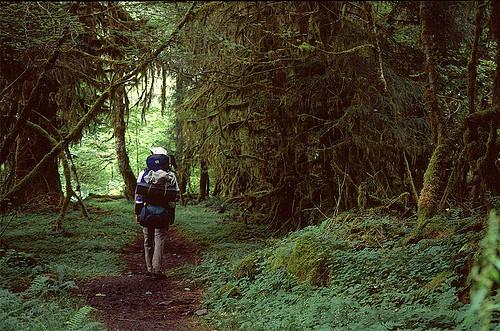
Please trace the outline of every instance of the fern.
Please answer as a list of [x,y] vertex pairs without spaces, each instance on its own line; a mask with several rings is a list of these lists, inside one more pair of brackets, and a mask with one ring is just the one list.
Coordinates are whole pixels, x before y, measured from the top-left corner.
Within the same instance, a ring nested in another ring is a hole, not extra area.
[[40,297],[44,296],[48,294],[50,290],[49,281],[50,283],[50,277],[46,276],[37,276],[33,281],[29,288],[25,291],[26,294],[32,297],[36,296]]
[[60,277],[50,274],[45,275],[40,275],[36,276],[29,288],[24,293],[32,297],[46,297],[50,295],[57,295],[66,293],[68,289],[73,289],[77,288],[76,284],[72,281],[65,281]]
[[[385,218],[378,220],[367,217],[358,217],[348,220],[330,220],[318,227],[312,226],[292,233],[282,240],[275,241],[271,246],[252,253],[235,262],[236,268],[231,268],[232,263],[223,255],[213,254],[212,264],[201,265],[199,271],[204,270],[204,280],[211,281],[210,297],[206,302],[211,312],[207,317],[221,330],[393,330],[450,330],[463,325],[468,330],[477,329],[478,322],[466,320],[469,313],[469,306],[459,301],[458,291],[464,291],[461,275],[457,273],[456,266],[464,249],[478,241],[477,222],[470,219],[459,219],[459,214],[452,214],[449,219],[442,219],[438,225],[444,229],[437,238],[420,240],[415,243],[405,244],[401,240],[412,231],[412,225],[405,222]],[[305,281],[301,267],[312,272],[316,267],[323,272],[324,282]],[[496,307],[492,296],[488,308],[490,312]]]
[[67,295],[66,290],[70,287],[74,286],[74,283],[55,279],[53,275],[36,276],[29,288],[25,292],[14,293],[5,289],[0,289],[0,330],[18,331],[59,330],[97,330],[102,329],[102,323],[92,322],[85,324],[84,320],[87,315],[93,308],[85,306],[74,313],[71,307],[79,304],[71,296]]
[[96,328],[104,326],[99,322],[92,322],[85,324],[85,321],[89,313],[96,310],[95,308],[88,306],[84,306],[78,310],[67,323],[68,326],[66,330],[69,331],[80,331],[93,330]]

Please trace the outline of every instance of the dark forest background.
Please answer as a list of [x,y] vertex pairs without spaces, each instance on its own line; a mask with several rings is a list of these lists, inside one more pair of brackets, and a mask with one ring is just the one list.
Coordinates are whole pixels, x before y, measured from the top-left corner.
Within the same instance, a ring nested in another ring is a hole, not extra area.
[[81,199],[86,177],[96,187],[109,185],[110,168],[98,165],[114,164],[113,178],[121,183],[117,186],[126,197],[131,199],[141,157],[147,155],[147,147],[160,143],[176,154],[183,202],[217,196],[241,206],[245,222],[269,224],[276,228],[297,229],[343,211],[372,209],[407,217],[417,214],[421,227],[434,215],[459,207],[467,214],[498,208],[500,69],[500,4],[494,1],[298,2],[258,2],[1,2],[0,124],[1,208],[51,203],[61,211],[61,221],[70,199]]

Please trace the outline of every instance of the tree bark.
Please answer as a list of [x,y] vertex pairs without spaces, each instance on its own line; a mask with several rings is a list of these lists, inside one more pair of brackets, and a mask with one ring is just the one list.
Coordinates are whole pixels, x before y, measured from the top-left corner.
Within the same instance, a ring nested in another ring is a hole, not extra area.
[[485,155],[480,159],[479,166],[479,173],[484,190],[490,192],[492,196],[497,196],[500,192],[500,184],[498,179],[500,176],[500,170],[497,164],[498,156],[500,153],[498,142],[498,130],[500,123],[500,1],[493,1],[492,4],[491,25],[491,29],[493,36],[496,41],[496,70],[493,84],[492,105],[492,110],[494,114],[490,121],[490,128],[487,142]]
[[486,4],[484,1],[480,1],[477,10],[476,15],[474,37],[474,41],[472,47],[471,56],[470,60],[468,64],[468,88],[467,92],[468,96],[468,103],[469,113],[475,112],[476,87],[477,71],[477,66],[478,60],[477,56],[478,52],[478,46],[480,42],[480,37],[482,33],[483,29],[484,8]]
[[4,200],[13,198],[17,194],[25,189],[44,168],[53,161],[62,150],[66,148],[70,142],[74,140],[76,136],[80,134],[84,127],[88,125],[91,120],[98,112],[109,95],[111,91],[116,86],[112,85],[95,101],[93,105],[72,130],[63,138],[47,153],[38,162],[24,177],[2,196],[0,198],[0,202],[3,202]]
[[[186,191],[190,176],[191,162],[191,153],[187,149],[185,139],[183,133],[182,133],[184,122],[181,112],[176,112],[175,127],[176,153],[175,158],[179,161],[178,178],[181,200],[183,204]],[[175,93],[175,105],[177,106],[181,105],[185,95],[186,85],[185,78],[183,75],[182,69],[178,68],[176,76]]]
[[114,131],[115,147],[117,158],[119,171],[124,181],[125,187],[125,195],[128,200],[132,200],[134,197],[136,183],[136,179],[131,167],[126,147],[126,139],[125,134],[126,128],[124,118],[125,116],[126,104],[123,99],[126,98],[124,86],[120,86],[115,93],[114,104],[114,122],[113,120]]
[[[30,125],[31,121],[35,122],[39,122],[36,113],[38,112],[50,121],[55,121],[54,107],[54,103],[44,96],[54,92],[56,87],[49,88],[50,82],[46,81],[43,88],[37,91],[34,99],[38,100],[36,108],[28,109],[29,118],[24,125],[25,129],[20,132],[17,138],[16,143],[14,172],[15,176],[15,184],[19,183],[43,158],[52,149],[53,144],[50,136],[42,134],[40,130]],[[58,168],[58,158],[56,156],[44,164],[41,168],[36,180],[31,181],[29,186],[27,186],[21,191],[11,198],[14,205],[20,205],[25,203],[36,197],[44,197],[43,203],[48,203],[57,207],[60,201],[63,197],[62,188]]]
[[[45,76],[48,71],[53,68],[60,55],[61,49],[60,49],[64,42],[71,34],[69,25],[66,25],[64,34],[60,37],[54,50],[50,57],[43,65],[40,72],[37,77],[27,99],[19,103],[21,106],[18,114],[17,115],[15,124],[9,132],[6,137],[2,137],[0,148],[0,165],[4,163],[8,155],[11,151],[10,148],[14,145],[14,141],[18,138],[27,120],[28,121],[33,110],[38,109],[38,103],[46,103],[50,101],[41,99],[41,97],[50,95],[44,88],[46,87],[53,88],[56,84],[56,82],[47,80]],[[69,7],[68,11],[74,14],[79,6],[77,2],[72,2]],[[12,70],[12,72],[23,72],[20,77],[28,70],[27,68],[24,72],[21,70]],[[51,104],[50,110],[53,109]],[[5,64],[2,60],[1,64]]]
[[[48,137],[43,135],[40,131],[30,126],[30,122],[39,123],[41,116],[52,124],[56,121],[55,110],[57,106],[53,99],[46,97],[55,93],[59,87],[57,82],[45,76],[55,63],[60,51],[56,50],[50,59],[46,62],[39,75],[32,82],[28,79],[24,80],[25,92],[19,91],[16,96],[19,108],[14,125],[6,136],[1,140],[0,157],[0,164],[5,164],[10,152],[14,155],[14,161],[12,165],[15,180],[8,184],[17,185],[29,173],[52,147]],[[37,180],[33,181],[21,191],[17,192],[9,197],[13,205],[21,205],[38,196],[46,196],[44,203],[58,205],[62,195],[61,184],[58,169],[58,161],[55,157],[48,162],[44,164]],[[22,100],[22,94],[28,95],[28,99]]]
[[492,1],[491,25],[491,29],[493,36],[496,41],[496,71],[493,85],[493,89],[492,104],[495,110],[498,111],[500,107],[500,2],[496,1]]
[[209,192],[209,181],[208,166],[206,161],[202,157],[200,164],[200,179],[199,196],[198,201],[200,202],[208,198]]
[[[55,139],[49,135],[45,129],[27,120],[26,128],[18,138],[17,143],[15,162],[15,183],[21,181],[31,170],[45,154],[49,150],[50,150],[55,142]],[[21,192],[12,197],[14,201],[14,205],[19,205],[27,202],[31,199],[40,196],[44,197],[43,202],[56,206],[58,205],[63,197],[62,189],[58,169],[58,159],[54,158],[48,162],[42,167],[38,179],[34,181]]]
[[425,92],[425,98],[429,111],[429,115],[432,132],[432,139],[435,147],[424,175],[423,185],[418,202],[418,213],[419,227],[423,225],[425,220],[431,217],[437,212],[440,199],[440,194],[443,189],[443,181],[442,176],[448,153],[447,138],[445,132],[444,119],[444,115],[439,105],[437,96],[438,76],[436,71],[434,62],[433,39],[431,29],[432,20],[429,19],[430,8],[431,4],[425,1],[420,1],[420,7],[421,29],[421,36],[425,57],[425,70],[427,78]]

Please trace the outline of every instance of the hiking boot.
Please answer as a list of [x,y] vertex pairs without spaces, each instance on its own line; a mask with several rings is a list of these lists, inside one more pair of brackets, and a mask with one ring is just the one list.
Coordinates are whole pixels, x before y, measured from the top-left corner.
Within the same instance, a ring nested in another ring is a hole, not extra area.
[[154,280],[159,280],[166,279],[166,277],[163,273],[159,272],[158,273],[154,273],[153,276]]
[[147,279],[153,278],[154,274],[153,276],[153,273],[152,273],[148,271],[148,272],[145,273],[144,277]]

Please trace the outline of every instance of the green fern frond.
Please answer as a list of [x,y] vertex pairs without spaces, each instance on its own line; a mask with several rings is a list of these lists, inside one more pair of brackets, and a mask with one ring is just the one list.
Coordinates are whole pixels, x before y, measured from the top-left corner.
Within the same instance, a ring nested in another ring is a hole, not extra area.
[[67,322],[68,326],[67,331],[74,331],[93,330],[94,328],[102,326],[102,323],[97,322],[93,322],[85,324],[85,320],[87,316],[90,312],[97,310],[90,306],[84,306],[79,309],[75,315]]
[[40,297],[46,295],[50,290],[50,286],[49,282],[51,281],[50,277],[42,275],[40,275],[35,278],[30,286],[25,292],[25,294],[27,294],[31,297]]

